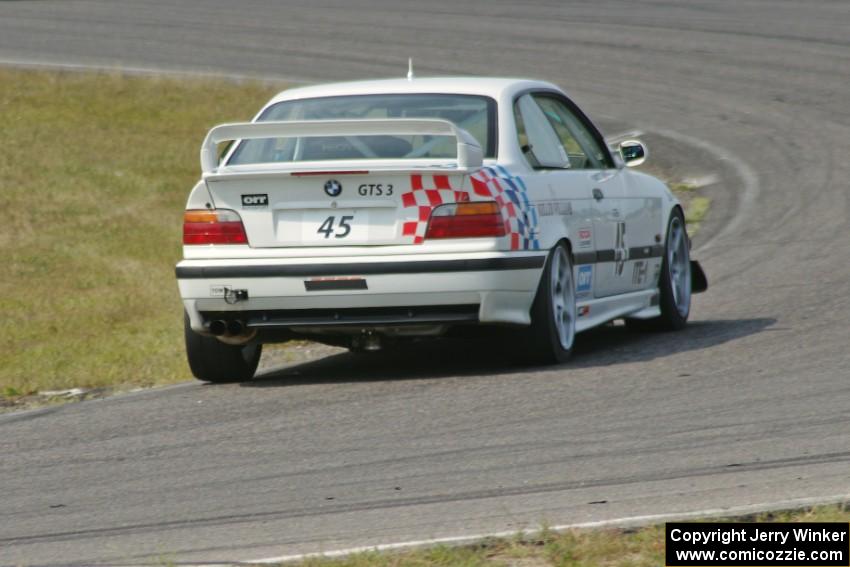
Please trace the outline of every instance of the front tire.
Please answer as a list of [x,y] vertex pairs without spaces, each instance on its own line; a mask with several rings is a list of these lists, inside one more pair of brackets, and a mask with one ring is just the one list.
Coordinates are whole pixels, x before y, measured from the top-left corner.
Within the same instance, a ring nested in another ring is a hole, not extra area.
[[196,378],[203,381],[213,383],[225,383],[246,381],[253,377],[260,359],[262,348],[262,344],[257,343],[245,345],[227,345],[214,338],[198,334],[191,329],[188,314],[184,314],[184,332],[187,357],[191,371]]
[[544,364],[556,364],[566,362],[570,357],[575,338],[576,315],[577,316],[573,267],[570,252],[564,244],[557,244],[548,257],[531,312],[532,323],[526,334],[525,354],[535,363]]
[[666,331],[681,330],[686,326],[690,310],[692,287],[691,267],[689,253],[689,242],[682,213],[678,208],[671,213],[665,244],[665,249],[660,276],[659,287],[660,292],[659,305],[662,315],[648,320],[626,319],[627,325],[634,330]]

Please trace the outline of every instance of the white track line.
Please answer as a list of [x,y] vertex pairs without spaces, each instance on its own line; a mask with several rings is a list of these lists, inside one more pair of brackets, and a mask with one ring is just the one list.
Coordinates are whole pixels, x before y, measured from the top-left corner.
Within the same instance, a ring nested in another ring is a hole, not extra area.
[[695,189],[701,188],[716,184],[720,181],[720,176],[715,174],[710,174],[701,177],[693,178],[686,178],[682,180],[683,183]]
[[632,130],[618,133],[605,137],[605,142],[610,145],[615,145],[620,142],[631,139],[638,138],[644,134],[644,132],[640,130]]
[[0,58],[0,66],[36,69],[58,70],[76,72],[95,72],[116,73],[132,75],[144,75],[220,79],[225,79],[231,81],[255,81],[267,83],[315,84],[315,81],[280,76],[241,74],[219,71],[210,71],[179,69],[166,69],[151,67],[131,66],[103,64],[92,64],[7,58]]
[[740,196],[740,200],[736,209],[729,222],[716,233],[698,247],[695,252],[705,251],[712,246],[714,242],[728,235],[738,229],[755,206],[759,191],[759,179],[754,169],[747,163],[724,148],[707,141],[689,136],[675,131],[657,128],[649,128],[660,135],[703,150],[713,155],[717,160],[729,163],[741,179],[743,186],[741,191],[737,192]]
[[[821,498],[800,498],[753,505],[706,509],[692,512],[643,515],[598,521],[569,524],[547,527],[549,531],[562,532],[574,529],[583,529],[607,527],[634,527],[678,520],[719,517],[740,516],[763,512],[841,503],[850,501],[850,493]],[[238,564],[261,565],[301,561],[312,558],[330,558],[371,551],[387,551],[409,549],[437,545],[451,545],[468,544],[492,538],[504,538],[519,535],[531,536],[540,532],[542,527],[462,536],[454,536],[348,548],[330,551],[278,556],[244,561]],[[198,567],[221,567],[228,564],[210,564]]]

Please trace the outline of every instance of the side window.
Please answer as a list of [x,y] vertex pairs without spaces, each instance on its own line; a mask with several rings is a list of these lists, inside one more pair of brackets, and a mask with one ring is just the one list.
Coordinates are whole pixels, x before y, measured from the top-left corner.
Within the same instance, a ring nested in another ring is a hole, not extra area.
[[519,103],[514,104],[514,115],[518,139],[518,143],[523,154],[533,168],[539,168],[540,165],[531,149],[522,115],[519,109]]
[[535,101],[539,104],[544,114],[556,132],[568,155],[571,167],[579,169],[599,169],[613,167],[609,155],[586,126],[567,106],[564,102],[552,96],[538,94],[534,96]]
[[517,100],[514,107],[514,111],[517,127],[518,142],[525,156],[533,168],[569,168],[570,164],[567,155],[556,134],[540,107],[530,95],[524,95]]

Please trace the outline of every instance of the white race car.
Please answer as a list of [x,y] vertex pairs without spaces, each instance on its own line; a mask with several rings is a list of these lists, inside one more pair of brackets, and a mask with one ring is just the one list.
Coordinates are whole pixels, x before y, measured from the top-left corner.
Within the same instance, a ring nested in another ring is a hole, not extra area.
[[568,358],[577,333],[621,317],[641,328],[680,329],[687,323],[692,293],[707,289],[706,279],[698,264],[689,259],[689,240],[680,203],[659,179],[628,169],[645,161],[648,152],[640,141],[625,141],[612,152],[595,126],[559,88],[546,82],[497,78],[421,78],[332,84],[287,90],[274,97],[251,123],[219,125],[208,133],[201,150],[202,177],[190,193],[184,217],[184,259],[175,267],[185,311],[187,357],[195,377],[208,382],[242,381],[254,376],[263,343],[308,338],[357,350],[376,350],[389,341],[438,336],[464,325],[512,326],[510,349],[527,359],[556,364]]

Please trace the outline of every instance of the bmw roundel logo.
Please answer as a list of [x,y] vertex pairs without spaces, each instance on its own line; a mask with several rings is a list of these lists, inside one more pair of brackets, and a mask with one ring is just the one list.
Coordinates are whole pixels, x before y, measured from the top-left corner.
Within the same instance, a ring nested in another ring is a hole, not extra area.
[[331,197],[336,197],[340,195],[342,191],[342,185],[338,181],[334,180],[328,180],[324,186],[324,192]]

